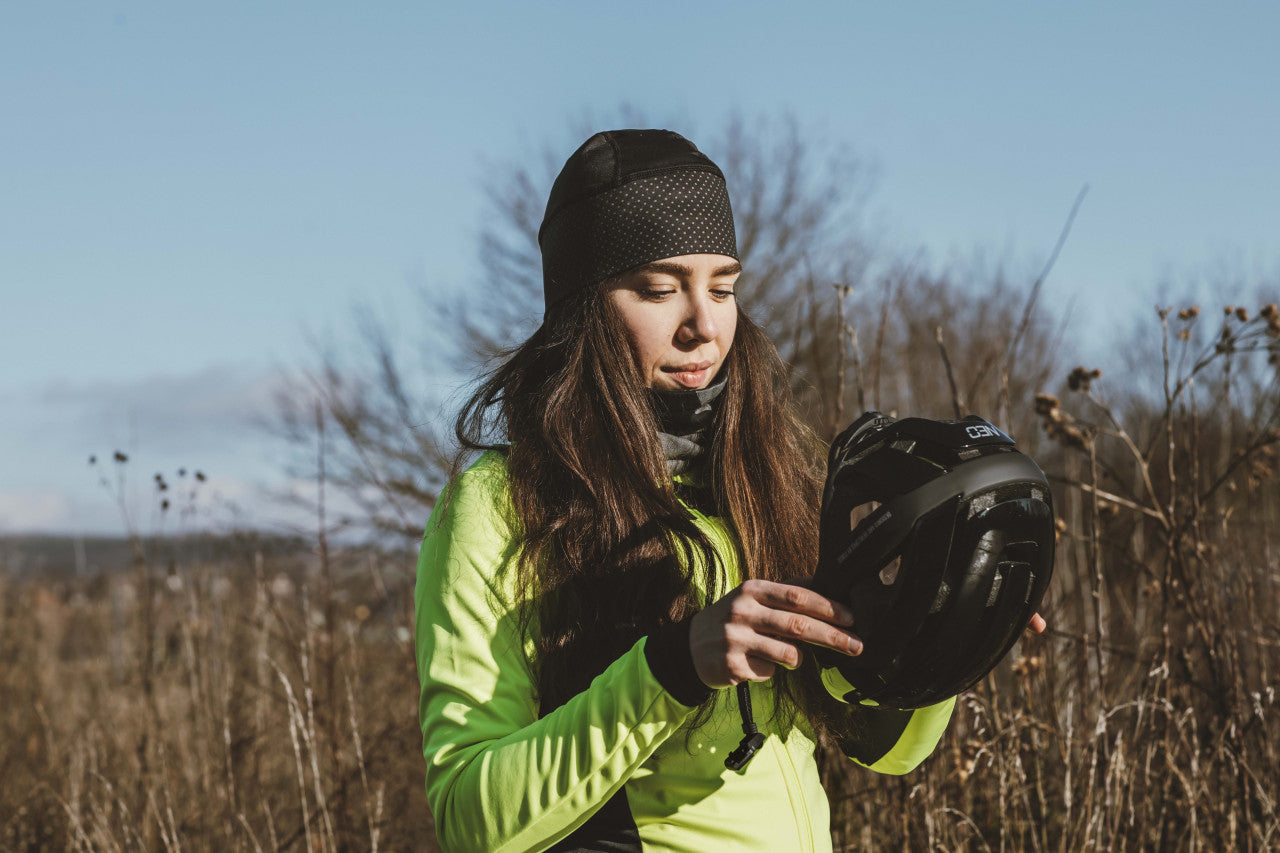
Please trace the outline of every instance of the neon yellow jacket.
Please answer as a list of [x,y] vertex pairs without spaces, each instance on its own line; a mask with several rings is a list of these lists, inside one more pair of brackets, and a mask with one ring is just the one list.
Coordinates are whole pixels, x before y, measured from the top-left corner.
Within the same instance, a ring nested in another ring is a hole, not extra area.
[[[504,456],[492,450],[454,480],[429,521],[421,552],[415,593],[417,662],[421,684],[420,713],[428,797],[441,846],[448,851],[622,850],[699,851],[830,851],[829,806],[819,780],[811,732],[799,725],[781,732],[770,725],[771,695],[767,683],[751,685],[756,719],[768,737],[763,748],[741,773],[727,770],[722,762],[742,737],[735,692],[721,691],[712,719],[689,734],[682,727],[696,708],[681,703],[659,680],[644,653],[649,638],[640,639],[570,701],[540,718],[532,668],[533,640],[519,633],[513,568],[521,540],[512,530]],[[879,772],[901,774],[913,769],[935,748],[951,715],[954,699],[914,712],[890,712],[880,744],[854,759]],[[690,511],[723,556],[733,586],[737,567],[729,532],[719,520]],[[599,838],[585,840],[576,829],[598,812],[587,829]]]

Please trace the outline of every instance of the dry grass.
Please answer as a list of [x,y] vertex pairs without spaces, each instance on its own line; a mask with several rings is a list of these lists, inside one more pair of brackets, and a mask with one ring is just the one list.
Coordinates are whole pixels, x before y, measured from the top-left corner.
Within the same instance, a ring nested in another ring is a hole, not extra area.
[[53,585],[36,580],[4,580],[0,641],[6,660],[21,662],[0,671],[5,702],[0,713],[0,847],[17,850],[431,850],[432,824],[423,793],[419,739],[415,724],[417,685],[409,632],[409,598],[402,558],[393,565],[377,554],[351,555],[331,593],[316,567],[291,561],[272,565],[250,551],[240,563],[180,566],[164,577],[142,561],[133,573]]
[[1275,462],[1280,435],[1280,387],[1277,377],[1280,312],[1268,305],[1254,320],[1241,309],[1226,309],[1222,326],[1197,334],[1198,310],[1162,311],[1157,364],[1163,379],[1154,394],[1123,385],[1113,392],[1123,403],[1123,416],[1104,398],[1101,370],[1078,367],[1067,376],[1062,396],[1042,393],[1030,402],[1054,446],[1036,454],[1058,487],[1060,527],[1056,573],[1045,610],[1053,627],[1044,637],[1028,637],[977,689],[962,697],[954,724],[940,750],[921,771],[903,780],[877,778],[828,753],[823,763],[833,803],[836,849],[1025,850],[1271,850],[1279,848],[1280,713],[1275,678],[1280,662],[1280,544],[1273,532],[1280,517]]

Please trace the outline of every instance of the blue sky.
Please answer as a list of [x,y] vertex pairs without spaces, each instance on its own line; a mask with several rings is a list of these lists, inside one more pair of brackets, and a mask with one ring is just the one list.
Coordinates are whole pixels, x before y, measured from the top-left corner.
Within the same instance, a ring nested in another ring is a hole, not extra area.
[[980,252],[1032,271],[1046,256],[1081,185],[1091,189],[1045,295],[1060,312],[1074,293],[1073,336],[1100,353],[1165,291],[1179,292],[1225,269],[1246,284],[1276,283],[1280,260],[1280,109],[1276,105],[1280,5],[1252,3],[696,3],[508,2],[362,4],[50,2],[9,5],[0,15],[0,496],[0,529],[119,530],[118,514],[83,460],[121,446],[134,454],[139,479],[183,465],[207,468],[223,496],[266,524],[275,510],[259,488],[284,483],[283,451],[246,423],[269,403],[280,372],[315,363],[307,338],[351,331],[353,305],[365,301],[396,322],[406,341],[431,333],[412,322],[411,283],[442,291],[474,284],[483,181],[497,165],[552,148],[567,156],[593,117],[608,121],[624,103],[694,137],[738,110],[749,116],[794,115],[807,132],[850,146],[879,170],[872,219],[896,246],[924,246],[936,261]]

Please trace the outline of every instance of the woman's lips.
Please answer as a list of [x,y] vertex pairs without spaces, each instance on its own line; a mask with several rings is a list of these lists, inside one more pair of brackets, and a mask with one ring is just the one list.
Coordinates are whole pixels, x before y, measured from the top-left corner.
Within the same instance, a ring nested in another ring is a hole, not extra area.
[[671,376],[684,387],[693,389],[702,387],[706,383],[709,371],[714,363],[708,361],[661,368],[664,372]]

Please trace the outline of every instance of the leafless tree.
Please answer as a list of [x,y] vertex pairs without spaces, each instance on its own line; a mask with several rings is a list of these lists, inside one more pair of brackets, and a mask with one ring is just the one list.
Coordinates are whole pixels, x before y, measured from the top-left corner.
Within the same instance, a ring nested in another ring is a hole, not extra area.
[[[791,369],[794,388],[810,422],[828,437],[865,407],[940,416],[961,410],[1008,415],[1008,394],[1027,398],[1043,385],[1053,358],[1048,319],[1005,278],[927,269],[922,252],[903,253],[886,248],[866,214],[877,170],[844,145],[806,130],[793,118],[752,118],[736,114],[716,130],[680,128],[721,166],[730,185],[744,274],[739,283],[743,306],[770,334]],[[428,386],[420,366],[430,354],[456,380],[473,375],[536,328],[542,315],[541,260],[536,236],[549,190],[570,142],[515,161],[490,166],[484,190],[487,204],[479,237],[476,280],[445,295],[423,292],[422,335],[432,352],[408,361],[384,324],[365,311],[358,331],[365,362],[357,364],[334,347],[320,349],[320,365],[281,399],[274,426],[293,441],[306,442],[314,423],[313,409],[317,399],[337,427],[341,442],[330,455],[330,482],[347,493],[374,528],[416,538],[455,460],[448,434],[449,415],[419,390]],[[1019,328],[1027,342],[1013,365],[1008,357]],[[622,123],[639,126],[656,124],[625,111]]]

